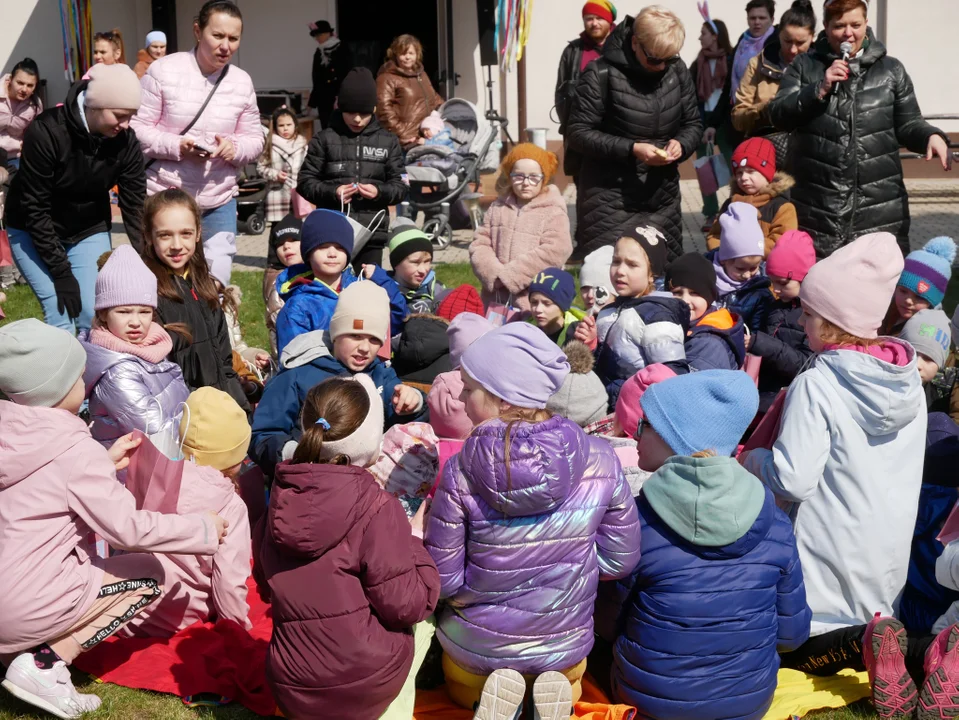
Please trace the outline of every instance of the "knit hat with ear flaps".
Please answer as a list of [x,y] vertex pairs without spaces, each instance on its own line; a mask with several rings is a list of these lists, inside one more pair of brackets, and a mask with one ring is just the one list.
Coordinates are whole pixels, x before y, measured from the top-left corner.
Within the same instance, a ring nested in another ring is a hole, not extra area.
[[868,339],[875,339],[889,307],[896,285],[904,268],[904,260],[894,235],[886,232],[864,235],[812,266],[803,282],[800,292],[800,298],[804,308],[811,310],[853,336]]
[[505,176],[512,172],[513,165],[520,160],[527,159],[533,160],[539,164],[544,176],[542,183],[544,187],[549,184],[558,167],[558,159],[555,154],[531,143],[523,143],[515,146],[502,162],[500,166],[500,173]]
[[359,280],[350,285],[340,293],[330,324],[329,332],[331,341],[335,342],[339,336],[349,334],[369,335],[384,343],[389,333],[390,319],[390,306],[387,292],[370,280]]
[[84,104],[86,108],[95,109],[127,110],[134,111],[138,110],[141,104],[141,89],[139,79],[131,68],[123,64],[110,65],[98,64],[90,68],[88,82],[84,95]]
[[147,267],[134,248],[128,245],[121,245],[114,250],[96,277],[95,290],[95,311],[124,306],[148,306],[156,309],[158,304],[156,276]]
[[354,67],[347,74],[341,83],[338,95],[337,104],[339,110],[346,113],[370,114],[374,112],[377,102],[377,91],[376,82],[370,70],[364,67]]
[[54,407],[62,401],[74,387],[83,374],[87,358],[82,346],[72,333],[48,325],[36,319],[31,318],[10,323],[0,329],[0,391],[17,404],[34,407]]
[[956,242],[951,238],[943,236],[929,240],[921,250],[911,252],[906,258],[903,272],[897,285],[905,287],[924,299],[934,307],[941,305],[948,284],[951,278],[952,266],[956,256]]
[[240,464],[247,455],[251,436],[251,428],[245,413],[231,396],[224,392],[211,387],[201,387],[189,395],[180,428],[180,432],[185,458],[194,460],[197,465],[208,466],[223,471]]
[[380,454],[383,436],[384,418],[383,401],[371,377],[365,373],[358,373],[350,378],[343,378],[352,380],[360,384],[366,392],[369,400],[369,411],[357,429],[344,438],[334,441],[324,441],[321,450],[321,459],[329,460],[339,455],[346,455],[350,460],[350,464],[361,467],[367,467],[377,460]]

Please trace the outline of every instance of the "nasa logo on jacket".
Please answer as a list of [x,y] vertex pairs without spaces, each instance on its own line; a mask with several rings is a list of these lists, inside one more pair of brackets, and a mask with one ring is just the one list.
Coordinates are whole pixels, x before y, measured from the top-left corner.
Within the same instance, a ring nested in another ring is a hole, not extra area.
[[363,158],[368,160],[370,159],[374,159],[378,161],[385,161],[388,156],[388,149],[386,148],[363,146],[362,150]]

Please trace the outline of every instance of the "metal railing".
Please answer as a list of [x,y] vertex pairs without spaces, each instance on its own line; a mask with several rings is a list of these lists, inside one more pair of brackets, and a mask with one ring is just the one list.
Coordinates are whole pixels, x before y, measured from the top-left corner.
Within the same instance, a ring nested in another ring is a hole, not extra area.
[[[939,121],[943,120],[954,121],[959,121],[959,115],[955,114],[935,114],[922,116],[925,121]],[[918,159],[925,158],[925,154],[905,151],[900,153],[900,160],[913,159]],[[948,146],[953,150],[952,154],[953,160],[959,160],[959,152],[955,151],[959,148],[959,142],[950,142]]]

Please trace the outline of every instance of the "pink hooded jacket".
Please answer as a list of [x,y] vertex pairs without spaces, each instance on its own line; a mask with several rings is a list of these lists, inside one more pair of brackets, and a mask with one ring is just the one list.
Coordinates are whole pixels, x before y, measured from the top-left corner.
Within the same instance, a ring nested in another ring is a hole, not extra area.
[[0,77],[0,148],[6,151],[9,159],[20,158],[23,137],[27,128],[37,115],[41,113],[43,109],[39,97],[34,96],[25,101],[21,102],[9,97],[8,86],[12,76],[7,74]]
[[248,629],[252,626],[248,618],[247,581],[251,574],[252,547],[247,508],[231,481],[214,468],[186,462],[177,508],[178,515],[198,514],[212,509],[229,522],[228,534],[213,556],[160,554],[156,556],[163,568],[163,597],[143,611],[125,626],[124,634],[139,636],[168,637],[196,622],[209,620],[214,616],[218,619],[229,619]]
[[535,276],[547,267],[563,267],[572,253],[572,243],[566,203],[557,187],[550,184],[545,191],[524,206],[520,206],[512,192],[492,204],[486,214],[484,224],[477,230],[469,250],[472,269],[483,285],[482,299],[486,306],[494,297],[501,286],[499,302],[505,302],[511,294],[515,305],[524,310],[529,310],[528,287]]
[[64,634],[90,609],[102,585],[103,569],[86,551],[92,530],[117,549],[162,552],[179,552],[212,555],[218,548],[217,532],[208,518],[196,515],[183,517],[136,510],[134,497],[117,481],[113,465],[106,450],[92,438],[84,421],[65,410],[23,406],[0,400],[0,579],[0,604],[3,620],[0,624],[0,654],[18,653]]
[[147,169],[147,190],[150,195],[171,187],[178,187],[194,196],[202,211],[224,206],[237,192],[236,170],[260,157],[265,143],[253,83],[248,73],[232,65],[213,98],[186,136],[207,147],[216,147],[216,134],[230,139],[236,148],[236,156],[231,163],[220,159],[202,160],[193,156],[181,157],[179,133],[190,123],[215,84],[219,73],[204,77],[198,65],[194,51],[170,54],[153,62],[141,80],[142,95],[140,108],[131,121],[145,156],[157,161]]

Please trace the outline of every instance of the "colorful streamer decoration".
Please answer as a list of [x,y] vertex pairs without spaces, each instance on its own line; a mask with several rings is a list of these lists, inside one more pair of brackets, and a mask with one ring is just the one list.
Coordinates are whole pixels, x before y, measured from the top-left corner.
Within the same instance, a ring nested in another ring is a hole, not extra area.
[[533,5],[533,0],[497,0],[498,4],[496,16],[495,41],[500,60],[500,69],[504,72],[510,71],[523,56],[523,52],[529,38]]
[[64,72],[66,80],[71,83],[80,79],[92,64],[93,41],[92,0],[59,0],[60,15],[64,56]]

